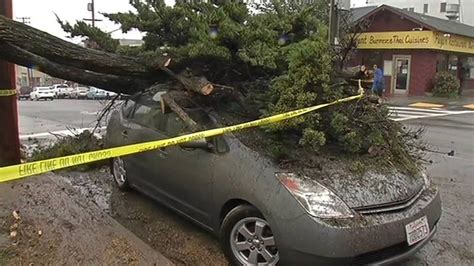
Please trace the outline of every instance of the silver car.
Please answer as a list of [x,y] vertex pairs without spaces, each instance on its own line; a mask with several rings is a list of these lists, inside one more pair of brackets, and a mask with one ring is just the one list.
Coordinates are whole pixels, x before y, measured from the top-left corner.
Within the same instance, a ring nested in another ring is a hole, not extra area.
[[[388,175],[369,173],[360,176],[340,169],[331,169],[331,173],[303,167],[291,170],[280,168],[270,159],[253,150],[233,134],[225,135],[113,159],[111,168],[115,182],[122,189],[134,188],[151,197],[201,226],[219,237],[226,255],[232,265],[335,265],[381,263],[393,263],[409,257],[427,243],[434,235],[441,213],[441,203],[438,191],[425,175],[410,176],[399,173]],[[105,139],[108,147],[168,138],[182,134],[186,127],[176,114],[161,106],[160,93],[146,92],[131,97],[111,116]],[[184,109],[192,118],[208,128],[219,127],[219,117],[196,107]]]

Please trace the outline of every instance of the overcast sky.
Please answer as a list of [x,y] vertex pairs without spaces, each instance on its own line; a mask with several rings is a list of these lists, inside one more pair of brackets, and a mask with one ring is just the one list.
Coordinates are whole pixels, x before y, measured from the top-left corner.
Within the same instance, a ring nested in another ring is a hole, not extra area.
[[[87,4],[91,0],[13,0],[14,18],[20,21],[19,17],[30,17],[30,25],[34,27],[42,30],[61,38],[66,39],[67,34],[63,31],[57,22],[54,13],[58,14],[61,19],[73,23],[77,20],[81,20],[85,18],[91,18],[91,14],[87,9]],[[132,9],[129,4],[129,0],[95,0],[96,12],[103,12],[107,13],[118,12],[126,12]],[[120,27],[105,19],[104,21],[95,23],[98,27],[105,31],[113,31]],[[134,32],[124,35],[119,31],[112,34],[113,38],[140,38],[139,32]],[[365,4],[365,0],[352,0],[352,6],[361,6]],[[174,0],[164,0],[168,4],[174,4]],[[95,18],[104,19],[103,15],[97,14]],[[77,38],[75,42],[80,41]]]

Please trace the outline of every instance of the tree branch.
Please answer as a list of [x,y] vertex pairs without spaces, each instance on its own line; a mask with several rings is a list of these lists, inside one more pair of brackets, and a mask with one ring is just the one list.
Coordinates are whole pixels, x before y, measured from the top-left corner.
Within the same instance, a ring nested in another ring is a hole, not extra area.
[[192,119],[189,116],[175,101],[168,93],[166,93],[161,96],[162,101],[168,106],[169,106],[172,111],[176,113],[181,120],[184,121],[188,128],[193,132],[198,130],[199,129],[199,125]]

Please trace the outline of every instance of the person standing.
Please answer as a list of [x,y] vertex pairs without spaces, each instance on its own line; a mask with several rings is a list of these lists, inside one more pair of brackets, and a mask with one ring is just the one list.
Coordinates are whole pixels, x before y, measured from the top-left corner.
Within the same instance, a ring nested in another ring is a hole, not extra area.
[[365,80],[369,79],[369,76],[367,67],[365,65],[361,65],[359,71],[356,73],[355,78],[358,79]]
[[374,75],[374,79],[372,87],[372,92],[376,94],[380,97],[382,97],[384,89],[384,80],[383,73],[381,69],[379,69],[377,65],[374,65],[373,67]]

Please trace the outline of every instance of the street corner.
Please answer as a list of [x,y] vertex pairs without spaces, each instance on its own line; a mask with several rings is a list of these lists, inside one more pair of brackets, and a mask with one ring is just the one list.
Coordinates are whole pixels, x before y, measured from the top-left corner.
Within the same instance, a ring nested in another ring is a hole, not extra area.
[[436,103],[424,102],[416,102],[408,105],[411,107],[421,108],[432,109],[441,109],[447,107],[443,104]]

